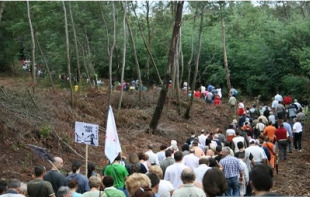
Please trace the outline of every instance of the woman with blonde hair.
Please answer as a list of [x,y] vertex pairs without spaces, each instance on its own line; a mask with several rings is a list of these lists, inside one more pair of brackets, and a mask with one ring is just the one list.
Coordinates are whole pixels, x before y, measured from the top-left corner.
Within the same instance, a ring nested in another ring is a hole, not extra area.
[[126,189],[128,190],[129,196],[133,197],[136,191],[141,188],[144,190],[146,190],[146,188],[151,189],[151,182],[147,175],[139,173],[133,173],[132,175],[128,176],[128,178],[126,180]]

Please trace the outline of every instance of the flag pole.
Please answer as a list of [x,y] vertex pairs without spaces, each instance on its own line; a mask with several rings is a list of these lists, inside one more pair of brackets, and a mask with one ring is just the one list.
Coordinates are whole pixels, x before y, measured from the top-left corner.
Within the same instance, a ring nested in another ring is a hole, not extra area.
[[55,166],[51,160],[48,160],[49,163],[59,172],[58,168]]
[[85,171],[85,175],[87,178],[88,166],[88,144],[86,144],[86,154],[85,159],[86,157],[86,163],[85,161],[86,164]]

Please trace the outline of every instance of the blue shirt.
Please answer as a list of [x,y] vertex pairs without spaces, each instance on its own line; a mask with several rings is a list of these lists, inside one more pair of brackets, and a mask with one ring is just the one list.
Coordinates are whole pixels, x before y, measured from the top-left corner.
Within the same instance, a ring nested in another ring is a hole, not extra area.
[[283,127],[285,128],[289,135],[289,137],[292,137],[293,136],[292,131],[291,125],[289,123],[285,122],[283,122]]
[[83,175],[79,173],[72,173],[68,175],[65,179],[66,186],[67,184],[68,186],[68,183],[71,179],[75,179],[78,183],[78,188],[76,192],[79,193],[83,194],[84,193],[90,190],[89,186],[89,182],[87,178]]
[[224,169],[223,170],[225,177],[226,178],[230,178],[238,176],[240,173],[240,172],[244,170],[243,165],[242,167],[240,160],[236,158],[231,156],[232,155],[227,155],[222,159],[220,160],[220,164],[222,165]]

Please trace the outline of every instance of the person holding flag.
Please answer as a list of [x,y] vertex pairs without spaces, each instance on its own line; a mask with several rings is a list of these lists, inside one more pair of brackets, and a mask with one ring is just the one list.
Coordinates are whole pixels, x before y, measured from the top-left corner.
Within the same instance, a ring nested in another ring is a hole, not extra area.
[[114,117],[112,108],[110,105],[108,115],[106,131],[105,146],[105,154],[111,163],[106,167],[104,171],[104,175],[108,175],[112,177],[114,180],[114,187],[123,191],[127,197],[129,196],[128,192],[125,188],[125,182],[126,178],[129,174],[127,170],[124,166],[120,164],[121,159],[122,161],[121,154],[121,148],[118,136]]

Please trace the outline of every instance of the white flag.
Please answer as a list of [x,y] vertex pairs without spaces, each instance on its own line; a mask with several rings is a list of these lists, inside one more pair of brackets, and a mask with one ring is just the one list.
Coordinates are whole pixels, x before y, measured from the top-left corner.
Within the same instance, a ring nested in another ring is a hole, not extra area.
[[111,163],[113,163],[118,154],[121,152],[121,148],[117,132],[115,121],[112,108],[110,105],[109,108],[107,123],[106,131],[105,144],[105,154]]

